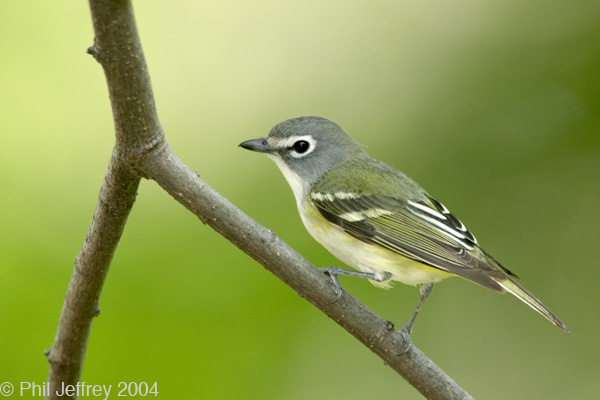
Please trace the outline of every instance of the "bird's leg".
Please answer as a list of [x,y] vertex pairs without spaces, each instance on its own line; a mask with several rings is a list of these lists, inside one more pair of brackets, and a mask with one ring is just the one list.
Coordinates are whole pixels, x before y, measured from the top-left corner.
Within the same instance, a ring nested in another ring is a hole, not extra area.
[[409,350],[412,345],[412,341],[410,338],[415,320],[423,305],[425,301],[430,294],[433,287],[433,282],[428,284],[420,284],[419,287],[421,295],[417,306],[410,320],[400,331],[404,339],[405,343],[402,350],[399,354],[404,354]]
[[421,309],[425,301],[431,292],[433,287],[433,282],[428,284],[420,284],[419,287],[421,295],[418,303],[413,315],[409,321],[402,329],[402,330],[407,332],[410,335],[412,332],[413,326],[417,316]]
[[392,274],[386,271],[378,271],[374,273],[363,272],[351,270],[347,270],[331,266],[333,267],[322,268],[323,272],[329,275],[335,287],[336,297],[333,303],[339,300],[342,294],[342,287],[337,277],[337,276],[341,275],[357,277],[372,280],[379,282],[387,281],[391,278]]

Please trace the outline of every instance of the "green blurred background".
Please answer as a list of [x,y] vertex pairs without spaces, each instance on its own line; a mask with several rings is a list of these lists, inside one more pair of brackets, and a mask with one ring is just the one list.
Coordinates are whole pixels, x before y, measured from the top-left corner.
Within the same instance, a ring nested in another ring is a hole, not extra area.
[[[262,225],[270,228],[317,266],[341,265],[303,230],[291,191],[277,169],[268,159],[236,147],[243,140],[264,136],[278,121],[302,115],[318,115],[337,121],[376,158],[406,172],[459,216],[492,254],[521,276],[522,283],[563,319],[575,335],[567,335],[509,295],[502,296],[457,278],[437,285],[417,323],[412,340],[476,399],[594,399],[598,394],[599,264],[597,259],[600,188],[600,1],[553,1],[305,1],[262,1],[251,2],[139,1],[134,4],[161,120],[172,148],[199,175]],[[417,392],[359,343],[267,271],[198,220],[152,182],[144,181],[110,270],[101,300],[102,314],[94,322],[82,379],[89,383],[158,382],[160,398],[337,399],[420,398]],[[49,370],[42,351],[51,346],[72,268],[89,224],[114,141],[111,111],[103,71],[85,51],[94,41],[87,2],[62,3],[40,1],[0,3],[0,186],[1,259],[0,300],[0,381],[43,383]],[[400,284],[390,291],[376,289],[364,280],[342,279],[343,286],[377,313],[401,326],[411,316],[419,291]]]

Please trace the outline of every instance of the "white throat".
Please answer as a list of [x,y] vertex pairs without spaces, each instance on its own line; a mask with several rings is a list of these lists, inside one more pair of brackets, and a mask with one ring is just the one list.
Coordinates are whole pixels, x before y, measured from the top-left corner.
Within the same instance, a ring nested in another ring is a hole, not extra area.
[[281,171],[291,188],[294,194],[297,203],[298,209],[300,209],[304,198],[306,197],[308,189],[307,185],[301,180],[300,176],[287,166],[280,157],[275,155],[267,154],[268,157],[273,160]]

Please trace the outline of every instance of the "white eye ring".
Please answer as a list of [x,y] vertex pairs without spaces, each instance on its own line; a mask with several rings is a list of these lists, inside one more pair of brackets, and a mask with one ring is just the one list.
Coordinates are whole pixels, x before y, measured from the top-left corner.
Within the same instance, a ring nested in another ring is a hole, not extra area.
[[[290,149],[290,153],[292,157],[297,158],[301,158],[306,156],[314,151],[317,141],[310,135],[306,135],[302,136],[293,136],[288,138],[283,145],[285,147]],[[308,147],[303,151],[298,151],[297,147],[305,146],[298,143],[305,142]]]

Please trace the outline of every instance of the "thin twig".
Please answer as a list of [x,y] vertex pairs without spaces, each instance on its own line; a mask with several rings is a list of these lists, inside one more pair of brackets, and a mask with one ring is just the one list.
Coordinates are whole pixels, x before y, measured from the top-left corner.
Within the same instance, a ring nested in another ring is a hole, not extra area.
[[[113,153],[92,221],[80,252],[75,261],[75,266],[66,295],[53,346],[45,355],[50,363],[49,384],[50,389],[48,398],[53,399],[59,398],[55,393],[62,393],[62,383],[76,385],[81,374],[90,330],[93,318],[99,314],[99,298],[109,267],[128,215],[133,205],[140,178],[134,175]],[[72,398],[67,396],[60,399]]]
[[[93,317],[99,314],[99,297],[113,256],[134,202],[141,175],[135,168],[139,155],[164,140],[155,108],[150,81],[136,27],[130,1],[110,0],[99,1],[91,0],[90,5],[95,33],[95,45],[87,50],[104,68],[112,106],[116,135],[116,142],[89,229],[80,252],[75,261],[75,268],[65,298],[53,346],[46,354],[50,366],[49,379],[49,399],[59,398],[56,391],[64,385],[75,385],[80,377]],[[60,399],[76,398],[73,396],[64,396]]]

